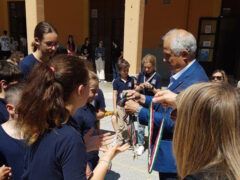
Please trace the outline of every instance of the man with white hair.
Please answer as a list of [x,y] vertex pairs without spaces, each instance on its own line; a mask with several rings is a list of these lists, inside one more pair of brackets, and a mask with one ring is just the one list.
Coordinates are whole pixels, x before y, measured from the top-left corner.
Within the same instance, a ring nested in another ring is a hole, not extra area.
[[[181,29],[173,29],[168,32],[163,38],[163,50],[164,56],[163,60],[169,67],[172,74],[168,88],[171,92],[178,93],[183,90],[195,83],[200,82],[208,81],[208,78],[204,70],[200,65],[195,58],[195,54],[197,46],[196,44],[196,40],[193,35],[185,30]],[[157,137],[162,120],[165,119],[162,136],[158,153],[157,152],[155,163],[153,169],[154,170],[159,172],[159,178],[162,180],[170,180],[177,179],[177,171],[173,155],[172,148],[172,141],[174,125],[170,118],[170,113],[173,109],[169,108],[164,109],[160,103],[156,103],[154,106],[154,121],[153,138],[151,139],[152,145],[151,149],[154,149],[155,141]],[[125,103],[125,107],[126,111],[130,113],[134,113],[139,117],[139,121],[141,124],[148,125],[149,117],[149,112],[148,108],[152,100],[152,97],[142,95],[134,91],[127,91],[127,98],[131,99]]]

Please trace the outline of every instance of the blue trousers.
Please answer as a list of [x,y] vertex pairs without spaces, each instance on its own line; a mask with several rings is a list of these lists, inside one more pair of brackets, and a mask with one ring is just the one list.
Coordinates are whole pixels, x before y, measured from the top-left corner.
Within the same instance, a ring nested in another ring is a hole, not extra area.
[[112,67],[113,75],[113,79],[116,79],[119,75],[118,74],[117,63],[116,62],[112,62]]
[[145,144],[144,140],[145,130],[145,125],[143,125],[138,122],[138,145],[144,145]]

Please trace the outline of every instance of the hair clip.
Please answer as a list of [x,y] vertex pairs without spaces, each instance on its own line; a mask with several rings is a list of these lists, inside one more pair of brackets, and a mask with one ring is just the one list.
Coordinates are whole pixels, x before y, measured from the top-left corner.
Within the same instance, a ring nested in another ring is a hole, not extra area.
[[51,72],[55,72],[55,68],[51,66],[50,65],[50,69],[53,71]]

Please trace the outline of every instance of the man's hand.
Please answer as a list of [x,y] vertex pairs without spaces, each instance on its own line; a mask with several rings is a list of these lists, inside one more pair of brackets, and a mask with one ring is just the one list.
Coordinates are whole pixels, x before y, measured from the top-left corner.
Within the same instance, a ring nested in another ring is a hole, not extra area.
[[136,110],[139,105],[136,101],[130,100],[126,102],[124,107],[126,112],[130,114],[133,114]]
[[134,90],[126,90],[122,92],[125,93],[126,93],[126,97],[128,100],[133,99],[134,100],[138,100],[140,98],[141,94],[138,92]]
[[100,135],[92,136],[92,134],[94,131],[94,130],[92,127],[84,137],[85,144],[86,148],[87,153],[88,152],[96,150],[107,151],[106,146],[112,143],[115,136],[116,135],[111,135],[111,133],[107,133]]
[[169,107],[176,108],[176,100],[177,94],[176,94],[169,90],[162,90],[164,91],[160,91],[156,93],[153,99],[153,103],[161,103],[163,107]]

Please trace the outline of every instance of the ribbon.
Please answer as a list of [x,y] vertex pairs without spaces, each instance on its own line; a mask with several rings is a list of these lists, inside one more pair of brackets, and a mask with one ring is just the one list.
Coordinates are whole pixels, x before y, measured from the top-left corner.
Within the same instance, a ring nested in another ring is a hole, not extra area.
[[148,171],[150,175],[152,172],[152,170],[156,161],[156,158],[159,150],[160,144],[160,142],[162,138],[163,129],[165,118],[165,111],[164,109],[164,113],[163,117],[157,137],[154,143],[154,145],[153,149],[151,149],[152,143],[153,134],[154,124],[154,111],[153,102],[151,102],[149,109],[150,114],[148,124]]
[[134,122],[134,118],[131,114],[129,117],[129,121],[128,130],[130,137],[132,146],[135,146],[136,144],[136,138],[135,129]]
[[[123,119],[126,123],[128,128],[128,132],[130,137],[131,145],[134,147],[136,144],[136,136],[134,122],[134,117],[133,115],[129,115],[129,120],[127,120],[128,115],[126,114],[123,118]],[[126,94],[127,93],[121,93],[120,96],[122,100],[125,100]]]
[[144,76],[144,84],[146,82],[150,82],[150,81],[154,76],[156,73],[155,71],[149,78],[146,78],[146,76]]

